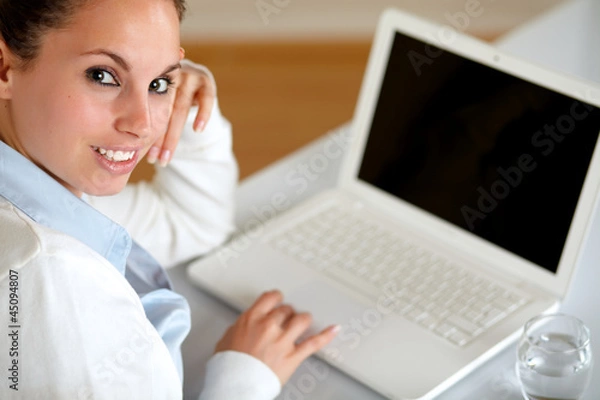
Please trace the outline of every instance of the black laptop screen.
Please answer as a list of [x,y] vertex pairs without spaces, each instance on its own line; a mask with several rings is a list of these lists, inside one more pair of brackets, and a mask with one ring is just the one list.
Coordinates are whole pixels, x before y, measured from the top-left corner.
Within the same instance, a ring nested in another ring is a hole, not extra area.
[[600,110],[571,98],[453,54],[428,47],[422,42],[397,33],[393,46],[381,90],[359,174],[360,179],[551,271],[556,271],[600,129]]

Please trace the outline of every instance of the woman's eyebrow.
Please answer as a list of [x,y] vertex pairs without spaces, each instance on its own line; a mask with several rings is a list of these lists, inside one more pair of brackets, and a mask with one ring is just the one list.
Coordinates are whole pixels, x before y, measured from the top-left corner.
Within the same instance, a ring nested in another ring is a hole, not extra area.
[[167,68],[161,75],[164,75],[169,73],[175,70],[180,69],[181,69],[181,65],[178,61],[178,63],[172,65],[168,67]]
[[96,49],[98,50],[94,50],[87,52],[86,52],[81,55],[104,55],[110,57],[116,63],[126,71],[130,71],[131,69],[131,65],[126,62],[124,58],[113,52],[111,52],[107,50],[101,49]]
[[[81,55],[104,55],[109,57],[127,72],[131,71],[131,66],[124,58],[113,52],[103,49],[99,49],[86,52]],[[160,75],[163,75],[173,71],[182,67],[179,62],[166,68],[164,72]]]

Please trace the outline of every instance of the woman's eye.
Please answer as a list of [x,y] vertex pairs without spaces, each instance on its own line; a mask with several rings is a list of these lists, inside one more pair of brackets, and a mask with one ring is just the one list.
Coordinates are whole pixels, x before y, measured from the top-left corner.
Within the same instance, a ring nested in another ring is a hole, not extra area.
[[110,72],[100,69],[94,69],[87,71],[88,78],[98,84],[114,86],[118,86],[118,83],[115,78]]
[[164,78],[160,78],[151,82],[149,89],[151,91],[155,92],[159,94],[163,94],[167,92],[169,87],[171,83],[168,79]]

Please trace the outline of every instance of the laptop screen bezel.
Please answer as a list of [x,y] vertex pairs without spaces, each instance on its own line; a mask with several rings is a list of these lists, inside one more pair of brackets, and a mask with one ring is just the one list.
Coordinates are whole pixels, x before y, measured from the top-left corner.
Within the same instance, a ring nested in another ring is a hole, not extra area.
[[436,242],[449,246],[459,254],[469,254],[469,259],[481,261],[497,271],[507,271],[513,276],[529,282],[533,282],[561,298],[566,294],[588,229],[588,222],[592,219],[600,182],[600,143],[596,144],[582,191],[556,272],[551,274],[548,270],[402,200],[358,179],[362,159],[378,101],[380,89],[387,69],[388,59],[397,33],[401,33],[424,43],[424,48],[429,43],[438,48],[491,67],[538,85],[600,108],[600,88],[598,84],[570,77],[517,58],[476,39],[461,34],[451,27],[432,24],[391,8],[383,13],[376,33],[352,123],[353,137],[339,177],[339,188],[358,194],[362,198],[381,207],[404,223],[407,229],[417,229]]

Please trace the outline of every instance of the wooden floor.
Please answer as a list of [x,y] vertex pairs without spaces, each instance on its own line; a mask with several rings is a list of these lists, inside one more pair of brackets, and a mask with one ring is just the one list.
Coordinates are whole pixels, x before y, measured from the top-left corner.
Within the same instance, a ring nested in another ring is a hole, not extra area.
[[[370,42],[314,43],[285,43],[238,44],[234,43],[204,44],[184,44],[187,58],[210,67],[217,81],[220,106],[223,113],[233,124],[234,150],[240,167],[240,178],[244,178],[305,144],[329,130],[351,119],[370,50]],[[134,173],[133,180],[149,178],[153,170],[143,161]]]

